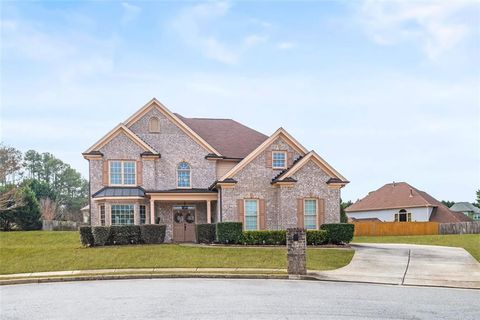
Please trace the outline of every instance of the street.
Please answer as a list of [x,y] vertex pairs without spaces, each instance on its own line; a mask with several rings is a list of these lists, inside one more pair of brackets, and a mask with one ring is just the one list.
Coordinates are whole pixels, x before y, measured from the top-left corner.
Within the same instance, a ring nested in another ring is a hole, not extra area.
[[0,287],[1,307],[1,319],[156,319],[164,318],[172,319],[317,319],[321,318],[336,319],[352,319],[356,318],[379,319],[477,319],[480,312],[480,290],[438,288],[313,281],[199,279],[162,279],[150,280],[84,281],[4,286]]

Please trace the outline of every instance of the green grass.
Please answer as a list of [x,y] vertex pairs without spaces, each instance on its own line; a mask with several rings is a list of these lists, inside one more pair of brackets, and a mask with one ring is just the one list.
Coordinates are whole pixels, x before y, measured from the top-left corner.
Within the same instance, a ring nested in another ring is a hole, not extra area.
[[436,235],[414,236],[391,236],[373,237],[363,236],[354,238],[353,242],[362,243],[397,243],[414,244],[433,245],[455,247],[462,247],[472,255],[476,259],[480,261],[480,234],[464,234],[462,235]]
[[[70,270],[120,268],[194,268],[286,268],[286,248],[231,248],[193,247],[170,244],[156,245],[118,246],[87,248],[81,246],[78,232],[59,232],[34,231],[30,232],[0,232],[0,274]],[[314,270],[327,270],[339,268],[349,263],[354,254],[353,250],[335,249],[315,249],[307,249],[307,268]]]

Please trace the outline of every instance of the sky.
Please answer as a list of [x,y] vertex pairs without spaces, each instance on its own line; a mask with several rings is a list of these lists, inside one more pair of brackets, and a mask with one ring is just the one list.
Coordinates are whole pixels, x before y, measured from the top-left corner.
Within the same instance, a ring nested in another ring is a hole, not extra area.
[[342,191],[342,199],[353,201],[391,181],[405,181],[441,200],[474,201],[476,192],[480,187],[480,2],[444,1],[281,1],[248,2],[110,1],[81,2],[67,1],[0,1],[1,50],[0,65],[1,96],[0,141],[24,152],[30,149],[52,153],[78,170],[87,178],[89,164],[80,154],[155,96],[172,111],[190,117],[232,118],[268,135],[282,126],[309,150],[313,149],[351,182]]

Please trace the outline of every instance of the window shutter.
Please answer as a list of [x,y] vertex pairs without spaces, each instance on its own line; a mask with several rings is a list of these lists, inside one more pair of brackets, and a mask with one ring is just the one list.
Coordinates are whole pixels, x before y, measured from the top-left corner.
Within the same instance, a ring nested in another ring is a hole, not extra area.
[[136,161],[136,177],[137,185],[140,186],[143,184],[143,177],[142,173],[143,169],[143,163],[140,159],[139,161]]
[[299,198],[298,200],[297,198],[297,227],[302,228],[304,228],[304,200],[303,198]]
[[268,150],[266,151],[265,151],[266,167],[268,168],[272,168],[272,151]]
[[318,198],[317,201],[317,229],[320,229],[320,226],[324,223],[325,219],[325,203],[324,199],[322,199]]
[[293,152],[288,152],[287,155],[287,167],[290,168],[293,164],[294,158],[293,160],[294,154]]
[[103,164],[102,177],[103,184],[104,186],[108,186],[109,184],[109,167],[108,169],[109,164],[108,160],[103,160]]
[[242,199],[238,199],[237,202],[237,218],[239,222],[245,223],[244,218],[244,200]]
[[266,225],[265,208],[265,200],[263,199],[259,199],[259,228],[260,230],[264,230],[266,229]]
[[399,215],[397,212],[394,217],[394,221],[397,222],[399,221]]
[[410,222],[411,220],[411,213],[409,213],[411,212],[407,213],[407,221]]

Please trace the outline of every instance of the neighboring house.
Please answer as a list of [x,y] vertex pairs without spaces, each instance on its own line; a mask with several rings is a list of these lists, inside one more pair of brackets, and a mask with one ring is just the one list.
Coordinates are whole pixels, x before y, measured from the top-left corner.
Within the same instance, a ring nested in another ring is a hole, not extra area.
[[458,202],[451,206],[450,209],[457,212],[461,212],[472,219],[476,221],[480,221],[480,208],[478,208],[472,204],[468,202]]
[[314,151],[309,151],[281,127],[269,137],[230,119],[187,118],[171,112],[155,99],[153,99],[124,122],[117,126],[82,154],[89,162],[91,224],[95,226],[104,225],[139,224],[167,224],[166,241],[195,241],[195,224],[225,221],[243,221],[245,230],[277,230],[299,226],[317,230],[322,223],[340,222],[340,189],[349,182]]
[[404,182],[396,182],[387,184],[375,191],[371,192],[364,198],[358,201],[345,209],[347,215],[352,221],[376,218],[384,222],[390,222],[397,221],[401,222],[416,221],[421,222],[432,221],[445,223],[471,221],[470,219],[460,212],[454,212],[437,200],[425,192],[419,190]]

